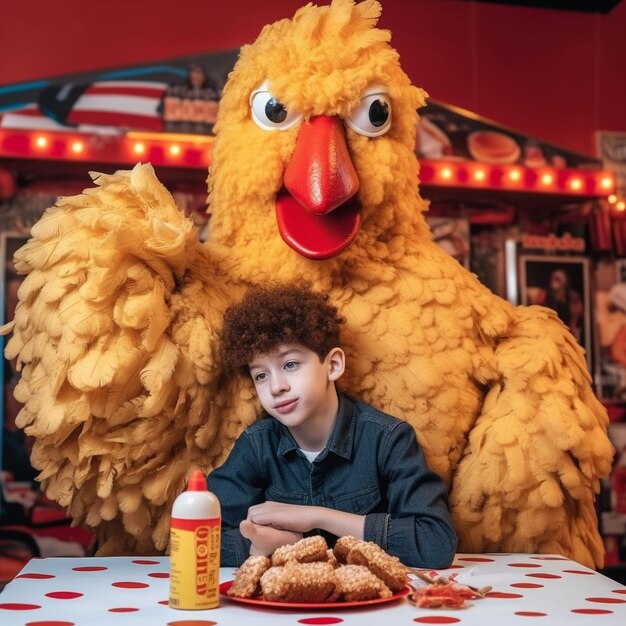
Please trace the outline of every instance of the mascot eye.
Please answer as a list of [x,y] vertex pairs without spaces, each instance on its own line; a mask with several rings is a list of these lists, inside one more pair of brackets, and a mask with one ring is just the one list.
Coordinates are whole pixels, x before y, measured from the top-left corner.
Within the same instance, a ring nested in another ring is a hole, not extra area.
[[289,112],[283,104],[268,91],[266,83],[252,93],[250,99],[250,103],[253,121],[260,127],[265,130],[285,130],[291,127],[302,117],[296,113]]
[[385,134],[389,129],[391,125],[391,103],[389,95],[384,87],[373,87],[366,91],[357,107],[346,121],[347,125],[353,130],[359,134],[370,137],[376,137]]

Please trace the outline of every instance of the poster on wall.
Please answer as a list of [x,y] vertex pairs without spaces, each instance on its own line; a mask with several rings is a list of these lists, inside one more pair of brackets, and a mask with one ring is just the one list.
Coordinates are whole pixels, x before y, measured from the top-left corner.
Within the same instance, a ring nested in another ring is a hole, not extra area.
[[505,251],[506,229],[489,226],[476,228],[472,226],[471,235],[471,253],[470,270],[477,275],[481,283],[494,293],[502,297],[506,297]]
[[232,70],[239,53],[238,48],[164,60],[149,64],[122,67],[50,77],[44,77],[40,80],[9,85],[0,85],[0,129],[13,129],[59,131],[77,131],[102,135],[120,135],[129,130],[210,135],[216,120],[219,103],[228,73]]
[[626,400],[626,260],[598,261],[595,273],[595,292],[594,297],[595,325],[596,361],[595,380],[598,393],[601,399],[606,401],[621,402]]
[[588,259],[584,257],[565,257],[521,254],[520,259],[520,289],[521,303],[525,305],[541,305],[553,309],[581,346],[585,349],[588,365],[591,369],[591,333],[589,292]]
[[432,234],[433,241],[465,267],[469,269],[470,255],[470,231],[469,220],[465,218],[460,218],[440,216],[427,215],[426,220]]
[[552,167],[559,169],[565,168],[600,169],[602,163],[597,159],[558,147],[504,126],[467,110],[437,101],[429,98],[425,107],[419,109],[420,119],[417,127],[415,152],[419,158],[432,159],[468,160],[495,165],[522,165],[529,168]]

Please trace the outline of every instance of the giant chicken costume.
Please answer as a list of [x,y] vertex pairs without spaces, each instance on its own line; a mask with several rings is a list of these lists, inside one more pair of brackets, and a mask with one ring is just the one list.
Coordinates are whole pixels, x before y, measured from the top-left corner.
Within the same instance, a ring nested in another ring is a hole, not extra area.
[[18,424],[36,438],[32,459],[48,496],[67,506],[73,519],[96,529],[100,553],[152,553],[167,550],[170,508],[192,467],[209,470],[222,463],[239,432],[255,420],[259,408],[250,382],[223,371],[216,357],[222,313],[249,285],[271,281],[307,282],[328,294],[347,319],[343,340],[348,364],[343,390],[411,423],[432,467],[447,480],[461,551],[559,552],[590,566],[603,564],[603,552],[594,505],[600,478],[610,471],[612,449],[606,435],[607,415],[593,393],[582,350],[550,309],[514,306],[494,295],[432,241],[423,214],[428,206],[417,191],[418,165],[413,153],[417,113],[426,95],[404,75],[387,31],[375,28],[381,7],[374,1],[334,0],[329,7],[305,6],[293,18],[265,27],[255,43],[244,47],[221,100],[210,174],[211,233],[209,243],[198,243],[192,223],[183,216],[148,164],[111,175],[95,175],[96,186],[78,196],[60,199],[32,229],[32,238],[16,255],[16,268],[26,274],[6,354],[23,366],[15,396],[24,404]]

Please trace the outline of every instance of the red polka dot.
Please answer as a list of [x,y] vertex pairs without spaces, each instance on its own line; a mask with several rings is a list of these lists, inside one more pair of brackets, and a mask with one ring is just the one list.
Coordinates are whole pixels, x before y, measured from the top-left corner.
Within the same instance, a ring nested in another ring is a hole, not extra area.
[[542,588],[545,586],[544,585],[537,583],[527,583],[523,582],[521,583],[514,583],[510,585],[510,586],[518,588],[526,588],[531,589],[538,588]]
[[614,611],[603,609],[588,609],[582,608],[584,609],[572,609],[571,612],[579,614],[595,615],[602,614],[610,614]]
[[305,618],[298,620],[298,623],[310,625],[316,625],[335,624],[343,622],[343,619],[334,617],[316,617],[312,618]]
[[564,573],[578,574],[581,575],[594,575],[594,572],[581,570],[563,570]]
[[57,599],[75,599],[83,596],[82,593],[66,591],[58,591],[54,592],[50,592],[45,594],[45,596],[50,598]]
[[431,624],[448,624],[460,622],[461,620],[458,618],[446,616],[426,616],[422,617],[414,618],[414,622],[420,623]]
[[216,626],[217,622],[207,620],[195,619],[189,620],[179,620],[168,622],[166,626]]
[[73,571],[84,572],[88,572],[103,571],[108,569],[107,567],[101,566],[82,566],[78,567],[72,568]]
[[108,609],[109,612],[116,613],[120,613],[135,612],[139,610],[138,608],[126,607],[118,607],[114,608]]
[[158,561],[152,560],[148,560],[136,559],[138,560],[133,560],[132,563],[140,565],[158,565],[161,563]]
[[549,561],[552,560],[556,561],[561,560],[570,560],[564,557],[548,556],[532,556],[529,558],[537,560],[545,560]]
[[42,607],[39,605],[30,604],[22,603],[0,603],[0,609],[11,610],[32,610],[39,609]]
[[615,590],[611,591],[614,593],[621,594],[626,594],[626,589],[617,589],[619,590]]
[[526,574],[526,576],[530,577],[546,579],[558,579],[562,578],[562,576],[554,574],[546,573],[529,573],[531,574]]
[[514,613],[515,615],[527,617],[540,617],[547,616],[547,614],[542,612],[524,611],[519,611]]
[[27,573],[25,574],[20,574],[15,577],[16,578],[27,579],[34,579],[39,580],[56,578],[54,577],[56,576],[48,574],[32,573]]
[[169,573],[167,572],[152,572],[147,574],[149,577],[158,578],[169,578]]
[[24,625],[26,626],[75,626],[75,622],[59,621],[52,621],[47,620],[43,621],[29,622]]
[[507,565],[511,567],[529,568],[533,568],[542,567],[542,565],[541,564],[531,563],[511,563]]
[[112,586],[119,588],[126,588],[133,589],[146,588],[150,586],[146,583],[137,582],[129,581],[120,581],[118,582],[112,583]]
[[592,602],[603,603],[624,604],[626,601],[620,598],[606,597],[586,597],[586,601]]
[[495,559],[483,557],[464,557],[458,559],[459,561],[476,562],[493,562],[496,560]]
[[491,598],[510,599],[514,599],[523,598],[524,596],[520,594],[511,593],[503,592],[487,592],[487,597]]

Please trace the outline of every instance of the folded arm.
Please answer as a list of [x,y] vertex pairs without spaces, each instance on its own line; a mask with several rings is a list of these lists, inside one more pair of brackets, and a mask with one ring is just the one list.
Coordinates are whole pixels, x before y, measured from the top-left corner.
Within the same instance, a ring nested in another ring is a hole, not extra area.
[[337,536],[351,535],[362,540],[365,520],[365,516],[353,514],[319,506],[307,506],[268,501],[250,507],[248,514],[248,519],[256,524],[286,530],[305,533],[315,528],[321,529]]

